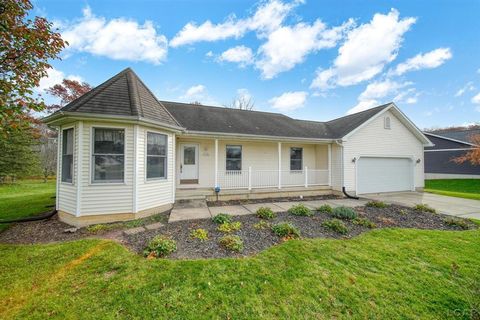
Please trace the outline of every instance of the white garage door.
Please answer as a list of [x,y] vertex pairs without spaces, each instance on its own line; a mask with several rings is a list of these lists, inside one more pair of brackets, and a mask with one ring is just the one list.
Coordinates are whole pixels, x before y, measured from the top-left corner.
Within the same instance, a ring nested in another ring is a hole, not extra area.
[[357,194],[402,191],[409,191],[413,189],[413,164],[411,158],[397,158],[375,157],[360,157],[357,163]]

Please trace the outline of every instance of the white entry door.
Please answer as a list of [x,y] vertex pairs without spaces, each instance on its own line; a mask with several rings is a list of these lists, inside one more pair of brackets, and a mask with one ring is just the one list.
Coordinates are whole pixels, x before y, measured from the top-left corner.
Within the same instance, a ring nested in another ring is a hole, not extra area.
[[180,183],[198,183],[198,144],[180,144],[181,152],[180,161]]
[[360,157],[357,163],[357,194],[405,191],[413,191],[414,173],[414,165],[412,159],[408,158],[371,157]]

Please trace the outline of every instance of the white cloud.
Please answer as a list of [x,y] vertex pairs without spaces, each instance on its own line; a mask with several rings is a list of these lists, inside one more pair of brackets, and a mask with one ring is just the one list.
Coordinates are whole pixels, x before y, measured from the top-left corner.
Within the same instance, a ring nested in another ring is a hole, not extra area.
[[51,68],[47,70],[47,76],[40,79],[39,86],[35,88],[35,91],[40,94],[44,94],[47,89],[54,86],[54,85],[62,83],[63,79],[75,80],[79,82],[83,82],[84,81],[80,76],[76,75],[66,75],[63,71],[53,68]]
[[145,21],[143,25],[134,20],[122,18],[108,20],[104,17],[96,17],[88,6],[83,11],[83,17],[77,21],[60,24],[62,36],[69,44],[67,51],[74,51],[87,52],[95,55],[104,56],[116,60],[143,61],[158,64],[165,60],[168,46],[166,37],[158,33],[151,21]]
[[[383,81],[378,81],[370,83],[358,98],[358,102],[356,106],[347,111],[347,114],[350,114],[366,110],[379,105],[379,104],[383,103],[385,98],[389,96],[397,94],[396,98],[403,99],[407,96],[407,92],[402,93],[398,94],[400,90],[412,84],[411,82],[403,82],[403,83],[390,80],[391,79],[387,79]],[[410,102],[414,102],[411,99]]]
[[214,55],[212,51],[208,51],[205,55],[206,57],[211,58],[214,56]]
[[287,112],[296,110],[303,107],[307,97],[307,92],[303,91],[297,91],[295,92],[286,92],[279,96],[273,98],[269,100],[269,102],[273,108],[278,110],[282,112]]
[[296,1],[289,3],[284,3],[278,0],[271,0],[260,5],[252,16],[244,19],[237,19],[235,15],[230,15],[223,23],[215,24],[208,20],[198,26],[195,22],[188,22],[175,36],[170,42],[170,46],[175,47],[191,44],[202,41],[216,41],[231,38],[239,38],[249,31],[256,31],[260,37],[279,27],[286,17],[294,7],[298,5],[302,1]]
[[415,23],[416,19],[411,17],[399,19],[399,12],[393,8],[388,14],[375,14],[371,21],[356,28],[348,32],[346,40],[338,51],[338,55],[331,68],[324,70],[319,70],[316,77],[311,84],[311,88],[324,90],[338,86],[346,86],[353,85],[372,78],[383,70],[385,65],[393,61],[396,57],[399,49],[403,40],[403,36],[410,28]]
[[465,93],[469,91],[471,91],[475,90],[475,85],[474,87],[473,82],[469,81],[465,86],[461,88],[455,93],[455,97],[459,97],[463,95]]
[[480,106],[480,92],[477,94],[473,97],[472,96],[471,102],[475,104],[479,104]]
[[452,58],[452,54],[450,48],[439,48],[423,54],[418,54],[415,56],[398,65],[392,73],[396,75],[401,75],[407,72],[416,70],[436,68],[444,63],[448,60]]
[[201,84],[196,85],[192,86],[191,87],[187,89],[183,95],[179,97],[179,100],[184,101],[188,103],[197,102],[199,102],[206,105],[219,105],[219,103],[214,98],[210,96],[207,89],[205,85]]
[[308,54],[315,52],[321,49],[334,47],[344,34],[353,24],[353,19],[338,27],[327,29],[326,25],[318,19],[313,24],[299,23],[293,26],[283,26],[271,32],[268,36],[267,40],[259,49],[259,53],[262,57],[256,62],[256,67],[262,71],[262,78],[269,79],[275,77],[278,73],[290,70],[297,64],[303,62]]
[[229,62],[238,63],[240,67],[244,67],[247,65],[252,63],[254,58],[253,53],[251,49],[245,46],[241,45],[242,46],[237,46],[229,49],[223,52],[220,56],[218,60],[221,61],[225,61]]

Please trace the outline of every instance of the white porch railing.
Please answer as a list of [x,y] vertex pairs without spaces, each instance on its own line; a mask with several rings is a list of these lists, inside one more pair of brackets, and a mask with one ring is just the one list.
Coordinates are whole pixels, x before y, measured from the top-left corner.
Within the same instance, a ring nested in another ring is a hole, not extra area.
[[301,186],[306,187],[324,185],[329,185],[329,170],[309,169],[306,167],[302,170],[256,170],[249,167],[248,170],[228,171],[217,171],[218,185],[221,189],[248,189],[250,190],[254,188],[275,188]]

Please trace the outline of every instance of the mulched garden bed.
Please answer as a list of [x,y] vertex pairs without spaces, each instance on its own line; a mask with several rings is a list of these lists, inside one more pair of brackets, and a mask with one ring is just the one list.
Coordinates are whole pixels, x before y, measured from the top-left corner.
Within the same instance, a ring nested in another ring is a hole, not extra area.
[[264,203],[279,202],[304,201],[317,200],[327,200],[340,199],[344,197],[330,194],[326,195],[295,197],[266,198],[260,199],[249,199],[217,201],[207,201],[207,205],[210,207],[223,206],[239,205],[252,204]]
[[[270,228],[256,230],[253,226],[262,220],[254,215],[234,216],[232,220],[242,222],[241,230],[231,233],[238,236],[244,241],[244,249],[240,254],[227,250],[219,244],[219,239],[226,234],[217,230],[218,225],[209,219],[186,221],[182,221],[171,223],[160,229],[141,233],[124,237],[124,243],[138,253],[142,254],[149,241],[158,234],[169,236],[176,241],[177,250],[167,258],[181,259],[214,258],[248,256],[285,241],[273,233]],[[442,230],[463,230],[462,228],[448,225],[444,220],[452,217],[439,214],[415,211],[411,208],[394,205],[384,208],[358,207],[354,209],[360,218],[366,218],[375,223],[377,228],[388,228],[393,227]],[[303,238],[350,238],[372,229],[355,224],[350,221],[343,220],[349,230],[346,235],[339,234],[322,226],[322,222],[332,219],[327,213],[315,213],[312,217],[296,216],[284,212],[277,214],[275,218],[267,221],[272,225],[281,222],[290,222],[299,229]],[[191,237],[191,231],[200,228],[207,230],[209,239],[204,242]],[[464,220],[470,229],[476,228],[475,224],[468,220]]]

